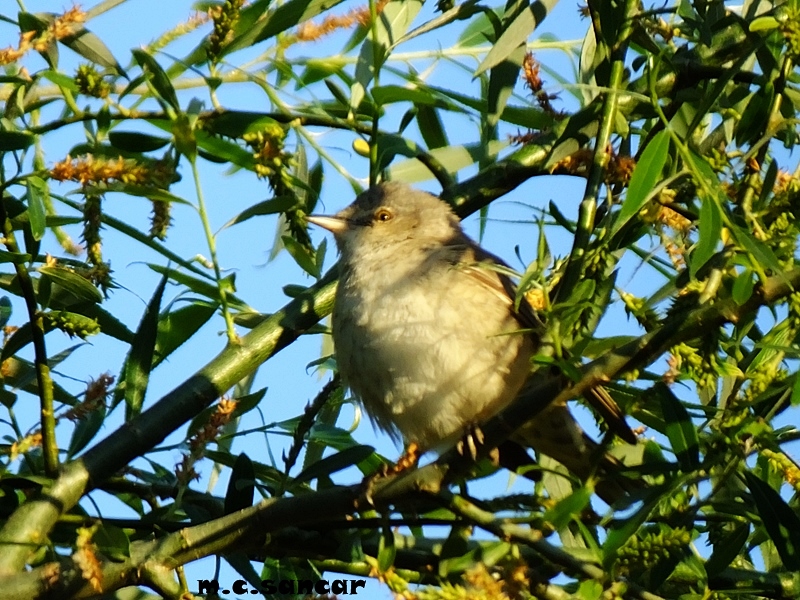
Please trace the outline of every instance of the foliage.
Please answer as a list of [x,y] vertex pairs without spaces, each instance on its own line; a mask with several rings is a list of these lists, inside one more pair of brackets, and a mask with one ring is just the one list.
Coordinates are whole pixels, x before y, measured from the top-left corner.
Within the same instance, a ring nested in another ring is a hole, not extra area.
[[[800,469],[786,448],[797,437],[800,270],[794,264],[800,230],[800,180],[788,164],[798,138],[800,4],[747,1],[735,10],[718,0],[646,5],[632,0],[590,1],[585,9],[586,36],[579,42],[538,40],[534,30],[556,3],[508,0],[506,4],[376,0],[358,7],[322,0],[208,2],[198,14],[127,57],[114,56],[91,21],[122,2],[107,0],[84,12],[0,14],[19,31],[19,42],[0,51],[2,230],[0,319],[6,328],[2,356],[5,445],[0,462],[0,574],[5,598],[84,597],[142,585],[167,598],[183,598],[188,584],[173,572],[198,557],[221,556],[250,583],[279,576],[315,579],[327,571],[377,577],[405,598],[654,598],[797,597],[800,591]],[[461,217],[482,210],[528,180],[548,175],[585,177],[585,192],[574,220],[559,201],[537,207],[538,255],[520,276],[520,287],[545,317],[554,352],[537,362],[558,365],[568,378],[543,384],[534,402],[517,402],[484,426],[483,460],[508,433],[506,423],[523,423],[550,401],[574,397],[600,381],[643,431],[636,446],[608,440],[628,491],[601,516],[592,491],[616,476],[605,471],[583,483],[540,456],[541,481],[520,494],[475,499],[465,483],[496,470],[488,459],[473,463],[451,450],[426,467],[380,477],[388,460],[336,425],[345,395],[336,375],[298,417],[263,428],[292,438],[282,461],[261,462],[230,450],[242,416],[256,409],[265,391],[251,389],[253,371],[303,334],[324,334],[335,287],[335,268],[323,275],[326,245],[313,246],[304,217],[316,207],[325,178],[336,172],[358,190],[363,183],[318,141],[318,132],[338,131],[369,166],[369,179],[436,180]],[[228,218],[228,228],[268,215],[281,215],[275,251],[285,250],[316,283],[284,288],[291,301],[273,314],[258,314],[238,293],[222,267],[199,174],[215,163],[268,182],[272,196]],[[112,233],[161,257],[149,267],[161,276],[134,332],[104,305],[118,286],[103,243]],[[181,346],[195,343],[205,324],[225,328],[228,343],[215,358],[144,411],[152,374]],[[102,336],[127,352],[123,366],[102,365],[83,393],[70,393],[68,368],[54,374],[74,349],[48,353],[58,331],[75,337]],[[168,237],[177,206],[196,209],[209,258],[201,264],[172,248]],[[150,201],[150,227],[139,228],[116,216],[106,197],[113,192]],[[208,459],[231,476],[225,498],[195,490],[196,465]],[[90,493],[99,488],[139,515],[141,520],[89,517]],[[244,84],[259,90],[269,111],[232,109],[219,100],[222,90]],[[178,467],[141,458],[188,422]],[[529,53],[545,46],[560,49],[575,68],[574,78]],[[603,338],[597,327],[615,320],[622,304],[630,317],[630,334]],[[14,409],[35,398],[42,419],[31,431],[20,425]],[[431,83],[430,74],[446,67],[468,83],[445,87]],[[344,35],[340,54],[315,56],[322,37]],[[174,194],[173,184],[189,173],[197,188],[192,201]],[[330,476],[351,466],[368,478],[337,486]],[[562,260],[551,256],[551,241],[567,234],[573,247]],[[200,40],[180,61],[168,50],[183,38]],[[167,284],[181,288],[186,303],[164,305]],[[52,149],[55,135],[73,135],[68,156]],[[74,71],[62,67],[65,48],[83,59]],[[570,94],[569,104],[548,91],[548,77]],[[403,54],[404,43],[424,43],[427,51]],[[69,235],[80,224],[82,247]],[[616,275],[634,263],[629,281]]]

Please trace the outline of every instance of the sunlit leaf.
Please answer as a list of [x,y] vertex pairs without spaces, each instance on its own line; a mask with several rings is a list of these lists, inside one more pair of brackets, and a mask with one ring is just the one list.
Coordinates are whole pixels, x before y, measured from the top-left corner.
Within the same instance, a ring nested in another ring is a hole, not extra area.
[[612,235],[621,229],[629,219],[641,210],[652,193],[655,186],[660,177],[668,156],[670,140],[669,133],[666,129],[656,134],[649,142],[640,157],[632,174],[625,199],[612,229]]

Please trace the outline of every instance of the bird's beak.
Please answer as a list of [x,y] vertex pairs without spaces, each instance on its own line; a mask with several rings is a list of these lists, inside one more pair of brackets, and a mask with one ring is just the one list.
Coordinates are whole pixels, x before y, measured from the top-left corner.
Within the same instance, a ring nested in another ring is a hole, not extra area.
[[308,215],[306,218],[308,222],[321,227],[335,234],[340,234],[344,232],[348,229],[349,224],[347,220],[337,216],[315,215]]

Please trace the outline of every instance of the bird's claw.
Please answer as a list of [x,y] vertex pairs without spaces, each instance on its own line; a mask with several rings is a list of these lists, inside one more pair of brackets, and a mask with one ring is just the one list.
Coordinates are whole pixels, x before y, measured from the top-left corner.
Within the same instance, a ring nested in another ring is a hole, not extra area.
[[461,455],[465,457],[467,450],[473,461],[477,459],[478,451],[478,447],[484,444],[484,435],[480,428],[476,425],[471,425],[463,437],[456,443],[456,451]]

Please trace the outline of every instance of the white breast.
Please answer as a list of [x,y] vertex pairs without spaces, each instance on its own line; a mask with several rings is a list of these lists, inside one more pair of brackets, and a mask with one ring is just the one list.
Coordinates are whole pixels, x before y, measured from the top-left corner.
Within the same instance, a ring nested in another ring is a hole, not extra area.
[[506,304],[498,301],[497,292],[482,285],[464,270],[447,265],[415,276],[398,278],[392,273],[372,273],[369,286],[358,285],[358,281],[342,279],[333,316],[334,337],[340,372],[376,424],[390,433],[400,432],[407,442],[416,442],[425,450],[460,437],[469,426],[477,424],[509,403],[515,396],[527,376],[533,343],[523,335],[510,333],[520,328]]

